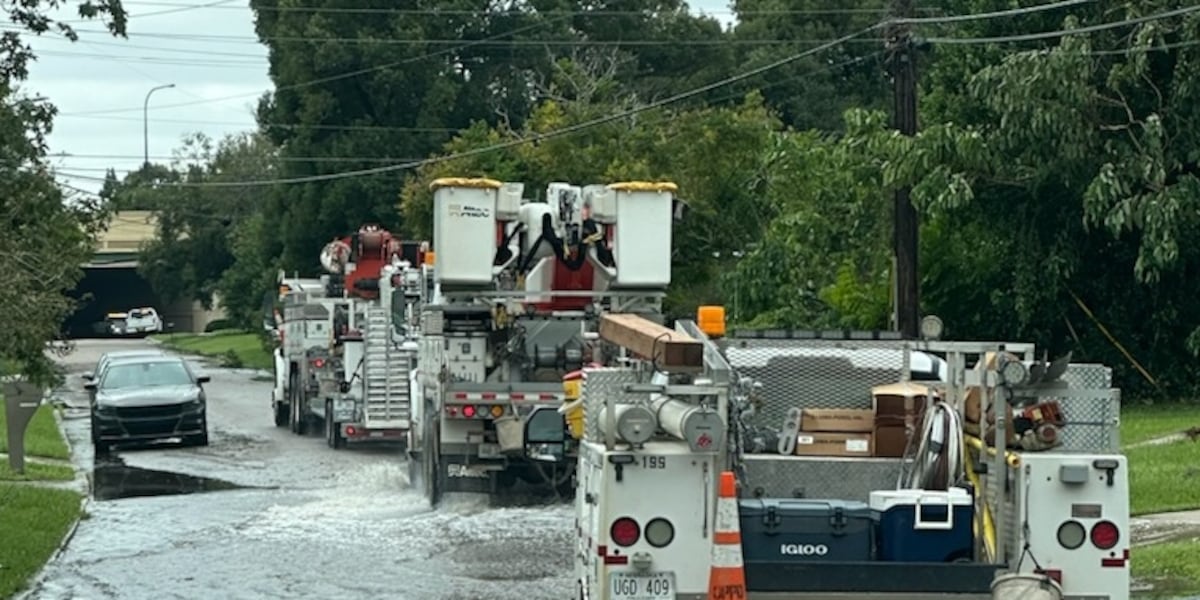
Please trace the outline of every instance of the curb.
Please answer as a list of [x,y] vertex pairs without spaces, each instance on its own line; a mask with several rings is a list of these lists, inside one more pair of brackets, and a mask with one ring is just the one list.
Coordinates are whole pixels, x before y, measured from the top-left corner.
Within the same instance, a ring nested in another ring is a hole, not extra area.
[[56,548],[41,567],[29,580],[27,589],[16,594],[12,600],[29,600],[40,590],[45,578],[46,568],[53,562],[59,559],[75,536],[82,520],[91,502],[91,481],[84,472],[74,460],[75,456],[74,447],[64,428],[60,409],[56,405],[53,412],[56,424],[67,448],[70,459],[76,475],[75,483],[79,484],[83,491],[80,501],[80,508],[79,515],[70,526]]

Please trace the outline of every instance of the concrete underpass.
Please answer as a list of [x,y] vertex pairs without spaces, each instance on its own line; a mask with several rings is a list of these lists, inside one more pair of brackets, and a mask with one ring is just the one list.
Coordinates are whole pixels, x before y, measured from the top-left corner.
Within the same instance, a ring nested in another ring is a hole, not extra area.
[[71,295],[79,302],[78,310],[64,322],[64,333],[73,338],[96,337],[100,334],[95,325],[103,321],[108,313],[125,312],[137,307],[154,307],[164,320],[164,330],[180,332],[201,332],[211,321],[224,317],[221,310],[206,311],[198,303],[186,300],[177,300],[169,304],[163,301],[137,270],[138,252],[142,244],[153,239],[156,231],[156,224],[153,214],[148,211],[125,211],[115,215],[108,229],[98,240],[97,250],[91,262],[84,266],[84,275]]

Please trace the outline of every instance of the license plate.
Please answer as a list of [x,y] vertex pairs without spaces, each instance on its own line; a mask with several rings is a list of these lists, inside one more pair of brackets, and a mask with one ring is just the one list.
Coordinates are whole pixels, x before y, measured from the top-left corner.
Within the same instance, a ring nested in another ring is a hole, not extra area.
[[383,437],[384,433],[378,431],[374,431],[369,433],[370,437]]
[[610,574],[609,596],[610,600],[674,600],[676,596],[675,587],[675,576],[673,572],[639,574],[624,572]]
[[478,456],[481,458],[498,458],[500,455],[499,444],[480,444],[478,452]]

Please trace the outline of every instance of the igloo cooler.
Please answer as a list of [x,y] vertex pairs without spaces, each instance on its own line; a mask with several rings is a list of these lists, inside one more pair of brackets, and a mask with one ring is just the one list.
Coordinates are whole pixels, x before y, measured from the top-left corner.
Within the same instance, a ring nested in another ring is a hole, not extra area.
[[873,525],[869,506],[865,503],[836,500],[796,499],[744,499],[739,502],[740,522],[744,561],[748,564],[785,563],[804,561],[814,562],[870,561],[873,545],[872,533]]
[[874,491],[870,494],[870,507],[875,525],[875,536],[878,546],[878,559],[882,561],[909,562],[950,562],[973,559],[974,547],[973,521],[974,517],[974,499],[964,488],[950,488],[949,492],[913,489]]

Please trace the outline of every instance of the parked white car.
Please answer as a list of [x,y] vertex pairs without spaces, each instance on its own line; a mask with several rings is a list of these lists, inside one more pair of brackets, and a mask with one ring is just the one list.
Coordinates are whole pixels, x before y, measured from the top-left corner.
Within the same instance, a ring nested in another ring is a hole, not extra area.
[[155,308],[151,307],[134,308],[128,312],[125,329],[126,334],[140,334],[161,333],[163,330],[163,322]]

